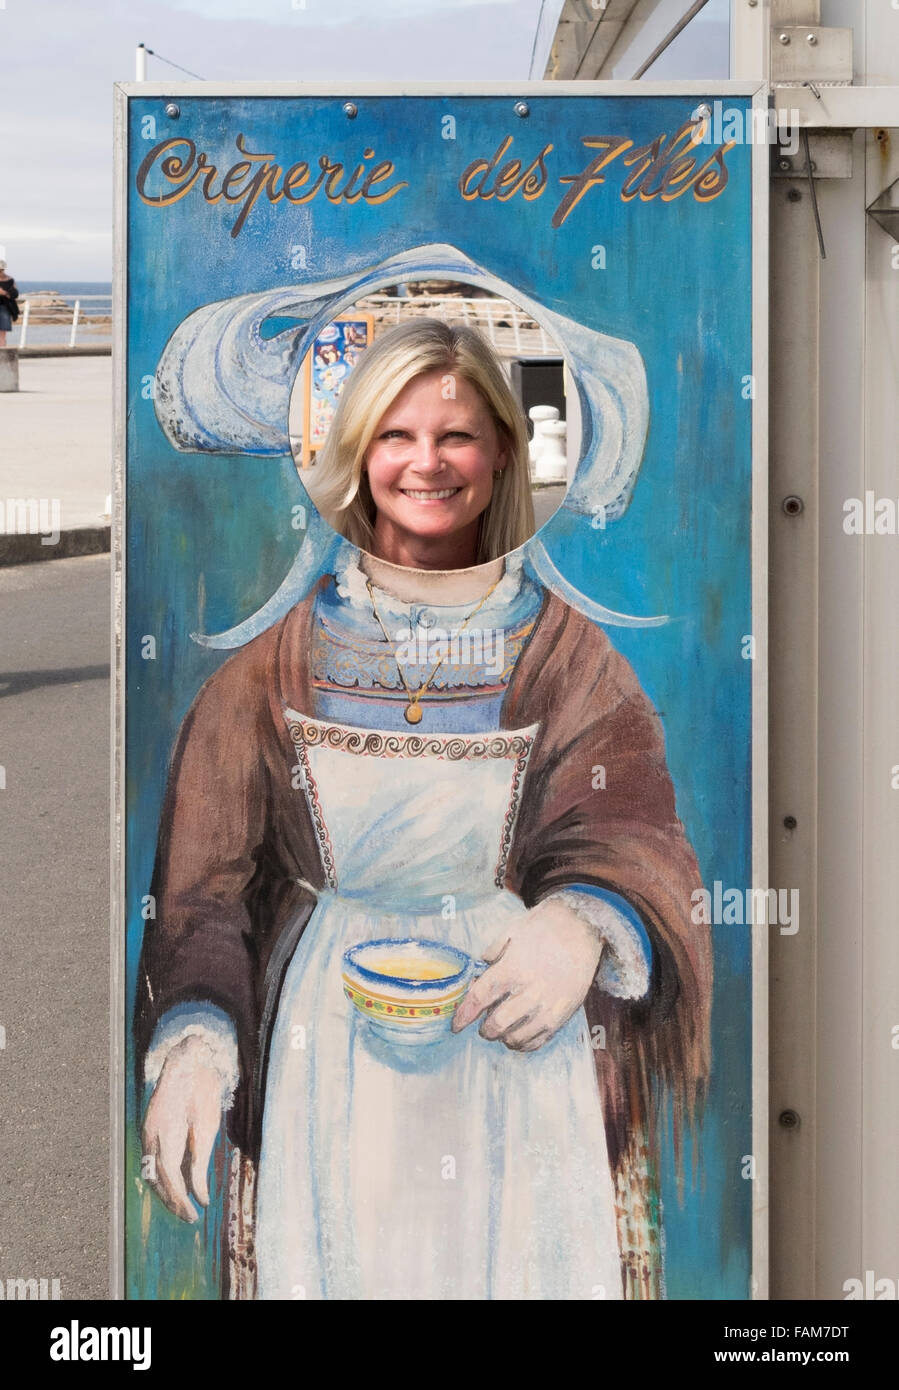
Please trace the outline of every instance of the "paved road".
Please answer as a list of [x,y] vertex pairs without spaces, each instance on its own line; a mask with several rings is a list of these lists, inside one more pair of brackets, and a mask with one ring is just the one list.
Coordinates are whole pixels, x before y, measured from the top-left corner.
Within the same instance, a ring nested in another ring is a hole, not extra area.
[[109,914],[108,910],[109,555],[0,569],[0,764],[6,772],[0,783],[0,1020],[6,1042],[0,1053],[0,1278],[59,1278],[62,1298],[108,1297],[109,1163]]
[[554,514],[564,499],[566,488],[560,485],[539,488],[532,493],[536,524],[538,529]]
[[[55,517],[58,505],[58,526],[63,529],[102,524],[112,484],[112,442],[111,357],[20,359],[20,392],[3,395],[3,494],[0,505],[10,498],[43,498],[49,517]],[[15,522],[0,518],[7,530],[15,530]]]

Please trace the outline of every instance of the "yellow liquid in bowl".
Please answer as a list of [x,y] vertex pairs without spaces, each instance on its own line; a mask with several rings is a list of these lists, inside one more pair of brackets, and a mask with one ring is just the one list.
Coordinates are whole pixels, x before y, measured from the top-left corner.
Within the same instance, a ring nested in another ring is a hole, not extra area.
[[379,974],[412,981],[434,981],[444,979],[458,973],[456,969],[442,964],[399,957],[391,957],[379,960],[376,964],[369,964],[368,968]]

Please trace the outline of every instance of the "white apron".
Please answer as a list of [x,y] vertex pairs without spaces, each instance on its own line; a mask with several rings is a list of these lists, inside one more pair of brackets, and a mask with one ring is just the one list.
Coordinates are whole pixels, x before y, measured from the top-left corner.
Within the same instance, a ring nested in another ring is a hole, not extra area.
[[526,1054],[480,1037],[477,1022],[430,1045],[406,1046],[379,1037],[343,994],[342,953],[357,942],[392,937],[444,941],[477,957],[526,909],[518,896],[501,886],[536,727],[471,734],[382,733],[287,712],[297,755],[297,796],[305,795],[317,831],[328,887],[322,891],[286,973],[271,1040],[257,1184],[256,1247],[260,1299],[621,1299],[622,1293],[613,1193],[601,1107],[583,1009],[543,1048]]

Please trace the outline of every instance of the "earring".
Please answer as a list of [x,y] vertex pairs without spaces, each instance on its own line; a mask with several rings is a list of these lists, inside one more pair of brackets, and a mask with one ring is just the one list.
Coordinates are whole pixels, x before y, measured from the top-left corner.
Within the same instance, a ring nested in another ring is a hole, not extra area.
[[499,479],[502,477],[503,469],[495,469],[493,472],[494,479]]

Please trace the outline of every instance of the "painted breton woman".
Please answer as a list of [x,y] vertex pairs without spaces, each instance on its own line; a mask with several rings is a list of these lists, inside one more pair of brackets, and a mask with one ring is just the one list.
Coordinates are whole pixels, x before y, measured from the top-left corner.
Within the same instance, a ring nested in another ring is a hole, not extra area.
[[[155,1155],[157,1195],[187,1222],[208,1202],[206,1170],[224,1116],[235,1153],[228,1214],[231,1297],[338,1299],[582,1299],[662,1296],[654,1120],[667,1088],[678,1127],[693,1121],[709,1068],[710,940],[689,918],[700,872],[676,812],[659,720],[632,671],[601,629],[536,580],[520,547],[533,531],[524,418],[493,353],[474,331],[419,319],[387,332],[362,357],[344,389],[319,469],[321,510],[345,539],[308,596],[231,658],[203,685],[180,730],[164,804],[154,880],[158,914],[144,937],[136,1027],[141,1080],[154,1086],[143,1127],[144,1152]],[[451,1035],[428,1047],[391,1046],[378,1038],[343,996],[340,965],[348,946],[385,937],[441,940],[490,963],[457,1008]]]

